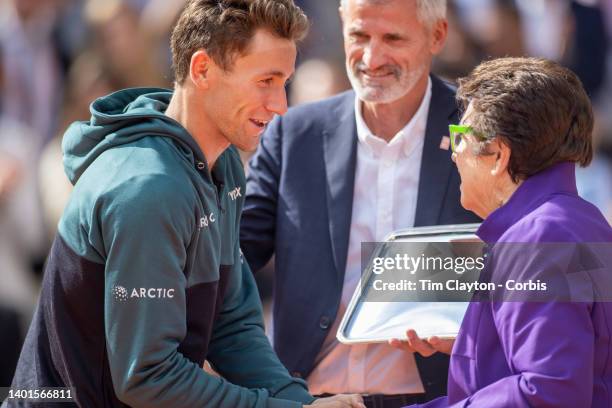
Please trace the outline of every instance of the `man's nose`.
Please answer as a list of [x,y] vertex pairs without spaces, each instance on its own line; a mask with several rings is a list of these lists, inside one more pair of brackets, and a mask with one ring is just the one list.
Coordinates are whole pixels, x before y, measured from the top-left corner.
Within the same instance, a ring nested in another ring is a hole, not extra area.
[[271,112],[278,115],[283,115],[287,112],[288,108],[287,98],[285,89],[284,87],[277,90],[271,94],[267,100],[266,109]]
[[385,59],[383,47],[379,43],[375,41],[371,41],[365,48],[362,60],[368,70],[375,70],[385,64]]

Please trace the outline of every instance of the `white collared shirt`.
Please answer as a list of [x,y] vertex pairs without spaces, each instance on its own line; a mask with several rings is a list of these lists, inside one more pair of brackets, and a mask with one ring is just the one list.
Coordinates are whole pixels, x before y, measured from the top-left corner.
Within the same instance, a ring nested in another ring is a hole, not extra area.
[[361,276],[361,242],[381,241],[395,229],[414,227],[419,179],[427,119],[431,100],[431,78],[429,81],[425,95],[417,111],[410,121],[388,142],[372,134],[362,117],[362,102],[356,97],[355,108],[358,142],[355,182],[347,261],[341,303],[334,323],[315,362],[315,367],[308,378],[310,392],[314,395],[327,393],[396,394],[424,393],[413,354],[384,344],[356,345],[349,346],[339,343],[336,338],[338,326]]

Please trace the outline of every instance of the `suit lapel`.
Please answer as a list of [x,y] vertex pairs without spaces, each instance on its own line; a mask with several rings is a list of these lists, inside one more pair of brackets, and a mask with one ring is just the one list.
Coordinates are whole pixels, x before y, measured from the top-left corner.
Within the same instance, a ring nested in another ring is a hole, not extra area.
[[[323,147],[327,181],[326,194],[332,250],[340,284],[344,278],[349,240],[356,166],[357,139],[354,106],[354,93],[349,91],[336,108],[330,112],[333,116],[326,122],[332,124],[323,130]],[[420,173],[415,226],[437,225],[453,164],[450,157],[450,150],[439,149],[442,136],[448,136],[448,124],[455,116],[457,112],[454,93],[438,79],[432,76],[432,98],[428,118]]]
[[342,102],[332,112],[333,116],[327,123],[333,124],[323,131],[324,149],[324,158],[326,170],[327,184],[326,193],[330,232],[333,255],[338,274],[340,285],[344,278],[349,239],[356,165],[356,149],[357,145],[356,126],[354,109],[355,97],[354,92],[348,92]]
[[438,220],[446,193],[453,164],[451,160],[451,151],[441,149],[440,144],[443,136],[448,136],[448,123],[456,114],[457,110],[454,93],[449,89],[438,79],[432,76],[432,96],[427,123],[419,181],[415,226],[438,225]]

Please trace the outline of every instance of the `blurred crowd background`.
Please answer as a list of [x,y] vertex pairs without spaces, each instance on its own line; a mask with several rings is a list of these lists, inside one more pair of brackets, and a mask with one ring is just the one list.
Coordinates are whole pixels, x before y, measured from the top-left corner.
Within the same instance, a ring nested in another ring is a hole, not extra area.
[[[9,386],[22,340],[36,302],[44,261],[71,187],[63,172],[60,146],[62,133],[71,121],[88,119],[90,101],[120,88],[144,86],[172,87],[169,34],[185,0],[0,0],[0,386]],[[578,172],[579,188],[583,197],[595,204],[612,220],[612,46],[612,0],[449,0],[449,36],[445,51],[436,59],[433,72],[451,81],[466,74],[482,60],[505,56],[539,56],[560,61],[579,75],[592,99],[596,115],[596,156],[591,166]],[[348,89],[337,0],[296,0],[313,22],[310,35],[301,46],[295,78],[288,86],[289,102],[293,105],[319,99]],[[264,273],[259,279],[263,298],[270,296]]]

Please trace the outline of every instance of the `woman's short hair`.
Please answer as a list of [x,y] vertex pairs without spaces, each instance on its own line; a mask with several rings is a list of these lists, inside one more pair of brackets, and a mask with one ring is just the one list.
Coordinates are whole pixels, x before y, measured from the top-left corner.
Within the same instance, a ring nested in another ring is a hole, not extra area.
[[593,150],[592,144],[593,114],[590,100],[576,74],[555,62],[539,58],[501,58],[481,63],[466,77],[459,80],[457,99],[465,110],[471,102],[473,113],[470,117],[470,125],[481,134],[499,137],[512,151],[509,165],[509,174],[515,182],[525,179],[559,162],[570,161],[585,166],[592,160]]

